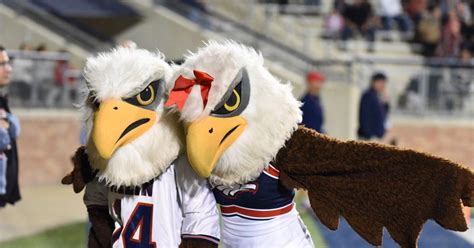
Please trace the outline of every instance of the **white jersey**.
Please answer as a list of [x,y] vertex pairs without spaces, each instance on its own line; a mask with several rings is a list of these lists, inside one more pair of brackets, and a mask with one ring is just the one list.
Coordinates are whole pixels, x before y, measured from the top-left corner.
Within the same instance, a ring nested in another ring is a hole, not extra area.
[[269,247],[290,248],[313,248],[314,246],[309,232],[299,216],[297,211],[294,207],[289,213],[270,219],[261,220],[247,219],[237,215],[225,217],[223,218],[224,226],[222,233],[222,240],[221,247],[228,248],[265,248]]
[[[144,247],[178,247],[182,238],[198,238],[207,240],[215,243],[219,243],[219,215],[214,198],[206,181],[198,177],[191,169],[184,155],[178,159],[176,163],[171,165],[167,170],[158,177],[139,188],[111,188],[107,196],[109,211],[115,223],[115,229],[112,236],[112,247],[117,248]],[[88,201],[85,196],[86,205],[97,205],[97,199]],[[89,200],[95,197],[88,196]]]

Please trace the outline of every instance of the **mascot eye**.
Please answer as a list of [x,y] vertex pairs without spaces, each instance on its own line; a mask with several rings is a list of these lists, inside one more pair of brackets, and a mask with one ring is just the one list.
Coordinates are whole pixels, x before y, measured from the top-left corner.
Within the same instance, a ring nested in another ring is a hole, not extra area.
[[124,99],[124,101],[135,106],[140,107],[141,107],[152,110],[159,104],[163,91],[163,85],[161,80],[157,80],[152,82],[138,94],[129,98]]
[[238,92],[234,89],[232,94],[229,98],[224,105],[224,107],[227,111],[231,112],[238,108],[238,107],[240,104],[240,96]]
[[240,106],[241,102],[240,89],[240,83],[238,86],[234,88],[226,101],[220,108],[213,112],[213,114],[221,115],[225,115],[231,113],[236,110]]
[[151,104],[154,101],[155,97],[155,91],[152,85],[150,85],[146,88],[136,96],[138,103],[144,106]]
[[215,106],[214,110],[210,113],[212,116],[221,117],[231,117],[236,116],[242,113],[246,108],[249,102],[250,92],[250,88],[248,76],[246,69],[242,68],[236,76],[226,92],[219,103]]

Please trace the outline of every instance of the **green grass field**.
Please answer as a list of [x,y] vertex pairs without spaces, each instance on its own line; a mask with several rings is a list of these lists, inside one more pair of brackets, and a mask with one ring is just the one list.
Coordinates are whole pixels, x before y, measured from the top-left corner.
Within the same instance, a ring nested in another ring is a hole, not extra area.
[[307,227],[310,233],[314,243],[315,247],[321,248],[325,248],[328,247],[324,240],[324,239],[320,234],[317,227],[309,214],[301,214],[301,218]]
[[[65,225],[33,235],[12,240],[6,242],[0,243],[0,248],[61,248],[65,247],[72,248],[80,248],[85,247],[85,239],[86,235],[85,230],[85,223],[72,223],[74,224]],[[301,214],[302,219],[306,224],[310,232],[315,243],[316,247],[327,247],[319,233],[310,216],[306,214]]]
[[[73,223],[42,232],[37,234],[12,240],[6,242],[0,243],[0,248],[62,248],[66,247],[71,248],[80,248],[85,247],[86,230],[85,223]],[[307,214],[301,214],[302,219],[306,224],[312,236],[316,247],[320,248],[323,247],[327,247],[324,242],[312,220],[312,217]]]
[[[72,248],[78,248],[85,247],[85,240],[86,236],[85,223],[76,223],[65,225],[33,235],[16,239],[9,241],[0,243],[0,248],[61,248],[65,247]],[[325,248],[327,246],[319,232],[318,229],[310,215],[302,212],[301,217],[310,232],[316,247],[321,248]],[[472,210],[474,216],[474,207]]]
[[12,240],[6,242],[0,243],[1,248],[57,248],[61,247],[76,248],[81,248],[85,247],[85,239],[86,235],[85,231],[85,223],[81,222],[82,223],[75,223],[62,226],[33,235]]
[[[74,223],[62,226],[33,235],[19,238],[5,242],[0,242],[0,248],[6,248],[57,248],[61,247],[76,248],[85,247],[86,231],[85,222],[81,222],[79,223]],[[315,224],[311,215],[299,209],[302,219],[305,223],[313,239],[315,246],[319,248],[323,248],[328,247],[320,233],[316,224]],[[296,200],[298,207],[301,198],[297,195]],[[474,208],[471,208],[472,213],[474,216]]]

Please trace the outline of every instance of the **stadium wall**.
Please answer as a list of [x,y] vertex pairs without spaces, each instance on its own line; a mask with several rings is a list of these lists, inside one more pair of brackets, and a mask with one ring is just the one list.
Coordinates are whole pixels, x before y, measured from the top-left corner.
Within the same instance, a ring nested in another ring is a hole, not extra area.
[[71,111],[45,110],[13,110],[14,113],[19,116],[21,122],[22,132],[18,140],[20,167],[20,182],[21,186],[33,187],[37,185],[44,185],[59,184],[62,177],[72,169],[70,158],[79,144],[80,123],[79,121],[80,117],[77,112]]

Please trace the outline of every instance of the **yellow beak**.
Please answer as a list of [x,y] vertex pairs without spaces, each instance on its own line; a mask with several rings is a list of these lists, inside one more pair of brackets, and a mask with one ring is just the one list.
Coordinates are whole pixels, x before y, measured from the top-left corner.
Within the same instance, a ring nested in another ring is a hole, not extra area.
[[206,178],[210,176],[218,160],[224,152],[241,134],[247,125],[246,120],[239,116],[234,117],[223,118],[215,117],[207,117],[204,119],[191,123],[187,129],[187,135],[186,137],[188,158],[192,167],[200,177]]
[[114,99],[102,101],[97,112],[95,112],[94,116],[92,134],[92,139],[100,156],[105,159],[109,159],[117,148],[131,142],[140,136],[153,126],[156,121],[157,115],[154,111],[138,107],[123,101]]

